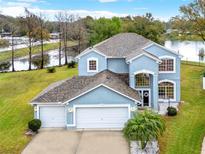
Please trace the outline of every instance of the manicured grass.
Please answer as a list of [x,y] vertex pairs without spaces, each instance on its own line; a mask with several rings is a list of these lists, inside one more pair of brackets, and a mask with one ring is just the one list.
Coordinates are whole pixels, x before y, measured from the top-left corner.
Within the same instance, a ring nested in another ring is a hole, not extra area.
[[[16,50],[14,55],[16,59],[17,58],[25,56],[28,56],[29,51],[28,48],[21,48],[23,49],[18,49]],[[7,51],[3,52],[0,52],[0,62],[10,60],[11,58],[11,51]],[[56,49],[60,46],[57,46],[60,44],[56,43],[51,43],[49,44],[45,44],[44,47],[44,51],[48,51],[51,50]],[[37,54],[41,52],[41,47],[39,44],[38,46],[34,46],[32,52],[32,54]],[[69,46],[76,45],[76,43],[71,41],[69,41],[68,44]]]
[[202,74],[205,70],[205,66],[200,66],[190,65],[194,63],[187,64],[182,64],[181,70],[181,99],[186,102],[180,105],[180,110],[179,114],[175,117],[165,117],[167,129],[162,138],[160,138],[160,148],[162,154],[200,154],[202,141],[205,134],[205,90],[202,90]]
[[32,107],[29,103],[30,100],[50,84],[56,81],[64,79],[72,76],[77,74],[77,69],[69,69],[65,67],[60,67],[56,69],[56,73],[49,73],[45,70],[40,70],[27,72],[5,73],[0,73],[0,154],[18,154],[26,145],[31,139],[23,134],[26,132],[27,126],[28,121],[33,118],[33,111]]
[[[27,127],[27,123],[33,116],[33,109],[28,103],[30,100],[51,83],[77,74],[77,69],[69,69],[66,67],[60,67],[62,68],[57,68],[57,72],[53,74],[54,73],[47,73],[46,70],[41,70],[28,72],[8,73],[0,73],[0,153],[7,154],[13,153],[11,154],[19,153],[26,145],[31,139],[24,135]],[[182,64],[181,72],[182,78],[182,83],[181,81],[182,89],[182,99],[186,102],[181,105],[179,114],[175,117],[165,117],[167,130],[160,139],[160,148],[162,154],[199,154],[200,152],[202,140],[205,134],[205,91],[202,90],[202,74],[204,70],[205,72],[205,67],[200,66],[196,66],[188,64]]]

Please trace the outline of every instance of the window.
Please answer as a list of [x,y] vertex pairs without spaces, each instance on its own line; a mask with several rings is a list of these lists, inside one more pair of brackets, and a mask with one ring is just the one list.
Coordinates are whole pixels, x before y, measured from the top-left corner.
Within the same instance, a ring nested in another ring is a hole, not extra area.
[[97,72],[98,70],[98,59],[94,58],[90,58],[89,60],[88,58],[87,65],[87,71],[90,72]]
[[174,85],[175,87],[174,83],[170,82],[166,81],[168,82],[163,82],[159,83],[158,87],[159,93],[158,91],[159,95],[159,99],[174,99]]
[[135,75],[135,79],[136,87],[149,87],[150,85],[150,75],[146,73],[142,73]]
[[90,60],[89,63],[89,70],[96,70],[96,60]]
[[175,72],[175,59],[172,57],[164,57],[162,58],[161,59],[162,62],[159,66],[159,71],[162,72]]

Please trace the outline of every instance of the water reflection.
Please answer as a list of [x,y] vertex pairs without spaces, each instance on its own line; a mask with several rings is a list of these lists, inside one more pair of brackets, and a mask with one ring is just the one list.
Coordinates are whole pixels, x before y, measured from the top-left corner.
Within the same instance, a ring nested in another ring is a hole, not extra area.
[[[15,58],[14,65],[16,71],[24,70],[28,70],[29,66],[28,56],[24,57],[16,59]],[[59,64],[59,57],[58,53],[59,54],[57,49],[55,50],[53,50],[47,53],[49,57],[49,62],[46,66],[45,64],[45,67],[58,66]],[[63,55],[61,55],[61,64],[64,64],[65,62],[65,56]],[[74,61],[74,57],[70,56],[68,56],[68,62],[72,61],[73,59]],[[3,71],[12,71],[12,66],[10,66],[9,69]],[[31,67],[32,69],[36,69],[37,67],[32,64]],[[11,61],[10,62],[11,64]]]

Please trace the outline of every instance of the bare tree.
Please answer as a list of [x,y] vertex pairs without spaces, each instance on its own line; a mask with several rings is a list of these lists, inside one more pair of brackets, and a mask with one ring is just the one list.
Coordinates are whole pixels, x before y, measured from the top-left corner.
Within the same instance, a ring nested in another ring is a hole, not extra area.
[[36,15],[35,15],[32,13],[26,8],[25,9],[25,17],[22,17],[21,19],[21,23],[24,24],[27,32],[28,41],[27,39],[25,43],[28,47],[29,51],[29,66],[28,70],[31,70],[31,66],[32,54],[32,49],[34,41],[34,29],[35,29],[37,24]]
[[45,16],[44,18],[43,15],[42,16],[41,12],[39,16],[37,16],[37,26],[39,26],[35,29],[34,33],[34,37],[38,40],[40,41],[41,49],[41,64],[40,69],[43,69],[44,67],[44,40],[49,40],[50,36],[48,30],[46,28]]
[[74,23],[76,23],[74,27],[75,28],[74,33],[75,31],[75,38],[78,42],[78,47],[77,51],[79,55],[81,51],[81,50],[85,48],[88,42],[87,41],[87,33],[84,22],[82,21],[84,20],[78,17],[78,20]]
[[16,30],[14,26],[12,26],[11,32],[12,36],[11,40],[12,52],[12,56],[11,57],[12,61],[11,59],[12,63],[12,72],[16,71],[15,70],[14,65],[14,57],[15,59],[14,55],[15,49],[14,50],[15,46],[14,38],[16,31]]
[[67,53],[67,49],[68,35],[68,25],[70,18],[69,20],[69,16],[67,12],[64,12],[64,21],[63,32],[64,46],[65,60],[65,65],[69,64],[68,63]]
[[62,44],[62,40],[63,36],[62,38],[63,34],[63,17],[62,12],[60,12],[55,16],[58,22],[58,28],[59,38],[58,36],[59,40],[59,66],[63,65],[61,63],[61,58]]
[[72,27],[71,25],[71,31],[70,29],[71,34],[70,34],[72,39],[77,41],[77,45],[76,47],[78,48],[75,48],[75,53],[76,51],[78,55],[81,51],[82,50],[86,48],[88,43],[88,39],[87,38],[88,36],[85,23],[84,19],[81,18],[77,15],[72,18],[75,19],[71,23]]

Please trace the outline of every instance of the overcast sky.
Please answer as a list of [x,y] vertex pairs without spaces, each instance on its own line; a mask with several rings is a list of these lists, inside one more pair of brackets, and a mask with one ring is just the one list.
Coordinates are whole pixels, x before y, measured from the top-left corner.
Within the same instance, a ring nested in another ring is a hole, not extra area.
[[82,17],[89,15],[95,18],[104,17],[122,16],[133,15],[142,15],[147,12],[151,12],[155,18],[167,21],[170,17],[175,16],[179,14],[179,6],[187,4],[193,0],[0,0],[0,13],[3,14],[12,16],[16,17],[17,16],[22,16],[24,13],[24,7],[28,8],[31,12],[41,12],[46,14],[47,18],[53,20],[55,14],[59,11],[66,10],[71,13],[76,14]]

